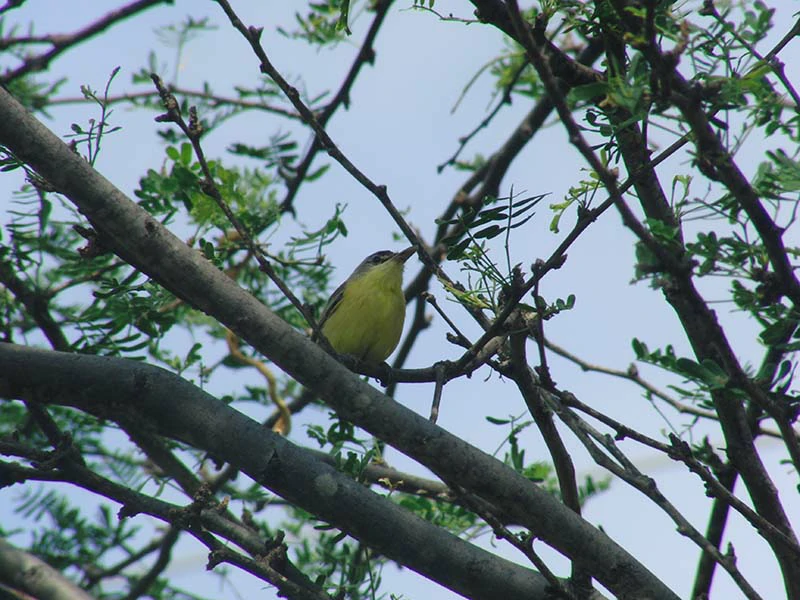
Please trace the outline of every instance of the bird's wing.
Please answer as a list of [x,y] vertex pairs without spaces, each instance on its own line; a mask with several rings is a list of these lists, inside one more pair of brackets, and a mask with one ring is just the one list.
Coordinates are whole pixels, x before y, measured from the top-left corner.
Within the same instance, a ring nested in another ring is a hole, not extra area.
[[344,295],[344,291],[346,282],[344,282],[336,289],[330,297],[324,309],[318,322],[319,329],[322,329],[325,323],[333,314],[339,306]]

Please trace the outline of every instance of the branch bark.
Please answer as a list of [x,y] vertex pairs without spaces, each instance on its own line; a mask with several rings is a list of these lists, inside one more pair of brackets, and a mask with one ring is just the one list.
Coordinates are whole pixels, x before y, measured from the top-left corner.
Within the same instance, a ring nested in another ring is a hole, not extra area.
[[[189,304],[213,316],[289,374],[314,391],[339,414],[427,466],[446,482],[454,482],[510,514],[544,541],[583,566],[606,587],[621,598],[675,598],[674,593],[623,548],[531,482],[494,459],[393,401],[361,380],[296,331],[185,244],[123,194],[28,113],[6,92],[0,89],[0,141],[79,207],[105,238],[108,247]],[[243,465],[258,481],[266,474],[274,478],[275,485],[287,485],[303,471],[297,464],[313,465],[288,449],[293,460],[269,463],[262,428],[232,410],[218,413],[222,407],[208,401],[207,406],[186,405],[184,412],[173,406],[176,431],[223,457],[230,455],[230,441],[256,432]],[[344,504],[331,507],[331,497],[348,489],[344,482],[311,511],[323,515],[337,510],[333,523],[364,536],[375,535],[377,521],[367,522],[355,497]],[[420,545],[413,542],[408,528],[404,536],[391,535],[379,543],[394,551],[411,551],[407,564],[420,560]],[[213,429],[203,431],[207,437],[197,441],[181,422],[192,423],[202,410],[217,415]],[[495,599],[509,579],[502,577],[486,591]],[[308,482],[313,486],[327,481],[336,473],[327,467],[320,480]],[[92,357],[68,355],[65,362],[96,360]],[[74,382],[77,374],[72,369],[62,382],[65,387]],[[162,422],[166,407],[159,403],[152,407]],[[4,377],[12,376],[20,370],[1,368]],[[447,557],[439,556],[435,566],[440,570]],[[298,493],[287,492],[287,499],[298,500]],[[444,580],[453,576],[440,573]]]
[[492,599],[498,596],[545,598],[546,581],[539,575],[480,549],[425,521],[339,472],[309,451],[295,445],[175,375],[157,367],[123,359],[38,350],[11,344],[0,344],[0,397],[22,397],[41,402],[68,405],[123,425],[133,422],[154,432],[201,448],[234,465],[273,492],[359,539],[389,557],[467,597]]
[[40,600],[92,600],[93,596],[88,594],[57,571],[39,558],[14,546],[3,539],[0,539],[0,581],[15,589],[31,595]]

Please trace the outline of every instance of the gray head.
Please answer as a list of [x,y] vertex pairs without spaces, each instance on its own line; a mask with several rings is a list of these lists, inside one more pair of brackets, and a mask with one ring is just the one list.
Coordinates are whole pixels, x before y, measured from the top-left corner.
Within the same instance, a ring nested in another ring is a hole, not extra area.
[[413,246],[397,253],[386,250],[376,252],[370,255],[360,263],[353,272],[334,292],[331,296],[320,318],[319,322],[320,328],[336,309],[340,303],[343,297],[345,287],[348,282],[363,275],[371,269],[392,260],[398,261],[401,265],[414,253],[415,249]]
[[415,249],[413,246],[399,252],[395,252],[387,250],[383,250],[373,253],[364,259],[356,268],[353,272],[350,277],[357,277],[364,274],[371,268],[393,259],[403,263],[414,253]]

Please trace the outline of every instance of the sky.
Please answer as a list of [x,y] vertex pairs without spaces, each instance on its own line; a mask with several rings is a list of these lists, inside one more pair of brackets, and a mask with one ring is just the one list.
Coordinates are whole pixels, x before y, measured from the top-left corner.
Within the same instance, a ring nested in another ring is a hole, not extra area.
[[[450,169],[438,174],[435,167],[455,152],[459,138],[472,129],[490,110],[491,77],[481,75],[453,111],[467,82],[505,47],[501,33],[488,26],[441,21],[430,13],[412,9],[409,1],[395,5],[377,40],[375,68],[365,67],[352,92],[350,110],[337,113],[327,129],[342,151],[375,182],[385,184],[396,207],[408,210],[407,220],[430,242],[434,221],[462,182],[465,174]],[[548,276],[541,291],[550,299],[576,294],[576,309],[548,323],[548,336],[592,362],[624,370],[634,359],[630,341],[638,336],[654,347],[673,344],[679,354],[689,353],[676,319],[657,292],[643,284],[633,285],[632,237],[611,212],[594,224],[569,251],[566,267]],[[216,91],[230,95],[233,86],[256,80],[259,66],[243,39],[231,31],[217,5],[179,0],[172,6],[158,7],[69,52],[52,64],[51,73],[70,76],[61,93],[65,96],[78,96],[81,83],[102,90],[113,68],[121,67],[111,92],[144,91],[148,86],[130,84],[132,75],[148,64],[149,51],[156,47],[164,80],[195,89],[208,79]],[[683,597],[689,593],[698,554],[695,545],[674,533],[675,525],[655,506],[619,481],[594,499],[586,506],[585,518],[601,527]],[[369,251],[404,247],[392,238],[399,230],[375,199],[335,163],[322,179],[303,186],[295,202],[302,226],[313,229],[328,219],[335,203],[345,204],[349,235],[326,249],[338,284]],[[366,30],[370,15],[355,13],[351,22],[352,40],[331,51],[318,51],[279,35],[275,29],[290,26],[300,2],[232,2],[245,23],[264,27],[263,44],[278,70],[295,83],[300,75],[310,97],[338,86]],[[483,371],[445,386],[439,425],[491,453],[508,432],[485,422],[486,413],[499,418],[523,414],[523,407],[513,385]],[[501,191],[551,195],[544,202],[561,200],[576,180],[587,175],[560,126],[552,121],[512,166]],[[147,168],[159,168],[164,159],[151,112],[117,106],[110,120],[123,129],[105,140],[97,169],[130,196]],[[659,439],[670,426],[631,384],[587,373],[553,358],[553,377],[562,387],[614,417]],[[684,470],[626,441],[620,447],[658,481],[660,488],[700,531],[705,529],[707,510],[700,482]],[[104,13],[112,4],[81,0],[39,0],[9,14],[9,23],[35,21],[36,33],[72,31]],[[779,577],[765,543],[735,519],[728,534],[740,554],[743,573],[768,599],[781,593]],[[234,139],[259,146],[284,123],[269,115],[251,113],[235,118],[203,139],[206,155],[221,157]],[[512,238],[514,261],[527,265],[552,253],[570,226],[566,220],[559,235],[548,231],[550,216],[544,203],[526,233]],[[464,156],[495,151],[531,107],[523,98],[517,98],[467,147]],[[177,65],[173,50],[161,44],[154,30],[189,16],[206,17],[219,28],[187,46]],[[204,571],[205,553],[197,546],[184,545],[184,554],[171,569],[176,584],[207,592],[218,582]],[[385,589],[403,593],[407,598],[448,599],[456,595],[408,571],[385,570]],[[732,342],[743,363],[758,364],[761,349],[752,345],[754,325],[722,304],[716,309],[723,324],[731,327]],[[426,366],[443,358],[458,358],[460,351],[446,342],[441,319],[437,319],[409,359],[408,367]],[[795,473],[780,464],[783,454],[777,444],[765,440],[760,443],[790,515],[800,514]],[[69,134],[71,122],[84,123],[97,112],[84,105],[58,107],[46,123],[58,136]],[[399,388],[397,400],[422,414],[428,414],[433,386],[407,385]],[[223,588],[221,597],[274,597],[274,592],[247,577],[235,577],[235,588]],[[439,300],[473,340],[479,331],[466,314],[447,301],[441,289],[433,290]],[[749,138],[739,157],[752,174],[761,158],[764,141]],[[582,447],[566,436],[580,473],[603,477]],[[772,3],[779,12],[773,40],[788,29],[796,3],[784,0]],[[471,18],[469,2],[439,0],[434,7],[439,13]],[[782,55],[790,80],[797,80],[799,43],[796,39]],[[527,429],[522,438],[529,456],[547,456],[536,431]],[[720,571],[714,591],[718,598],[736,597],[729,579]],[[661,171],[666,175],[688,169],[686,155],[668,159]],[[421,472],[411,460],[394,451],[386,457],[396,468]],[[0,179],[0,203],[5,203],[20,182],[7,176]],[[640,365],[641,373],[661,385],[667,380],[658,371]],[[221,396],[232,382],[212,381],[208,390]],[[709,297],[724,292],[717,281],[702,286]],[[291,438],[295,443],[310,444],[298,424]],[[557,573],[566,561],[543,550]],[[689,420],[668,412],[669,423],[679,428]],[[421,267],[413,258],[407,267],[407,282]],[[694,441],[715,429],[699,426],[693,430]],[[261,407],[242,406],[254,418],[264,417]],[[443,265],[451,277],[463,277],[454,263]],[[500,554],[519,560],[509,548],[499,548]],[[322,156],[315,165],[333,162]],[[297,231],[288,223],[286,236]],[[500,546],[485,538],[483,545]],[[705,192],[700,183],[693,193]]]

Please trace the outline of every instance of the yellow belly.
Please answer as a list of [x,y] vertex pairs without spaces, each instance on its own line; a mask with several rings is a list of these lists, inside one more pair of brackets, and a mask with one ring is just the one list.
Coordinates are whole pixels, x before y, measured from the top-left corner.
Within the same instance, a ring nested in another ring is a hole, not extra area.
[[372,286],[367,291],[354,282],[355,286],[348,286],[338,307],[323,325],[322,332],[337,353],[350,355],[365,362],[376,364],[385,361],[398,344],[403,328],[405,312],[405,302],[400,284],[389,288]]

